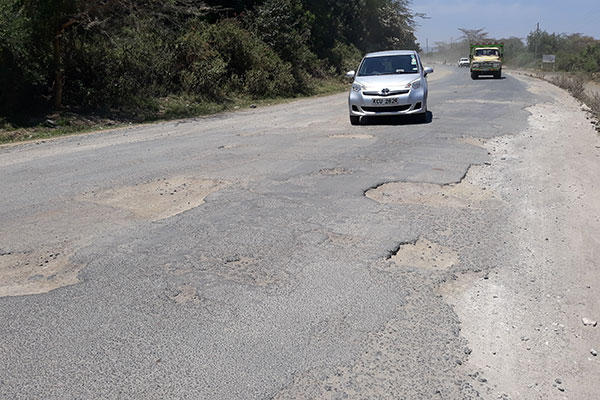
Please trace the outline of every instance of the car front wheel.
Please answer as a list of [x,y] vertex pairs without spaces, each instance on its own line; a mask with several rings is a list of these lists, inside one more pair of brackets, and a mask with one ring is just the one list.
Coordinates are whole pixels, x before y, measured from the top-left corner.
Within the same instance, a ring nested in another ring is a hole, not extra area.
[[350,116],[350,121],[351,125],[359,125],[360,123],[360,117],[358,116]]

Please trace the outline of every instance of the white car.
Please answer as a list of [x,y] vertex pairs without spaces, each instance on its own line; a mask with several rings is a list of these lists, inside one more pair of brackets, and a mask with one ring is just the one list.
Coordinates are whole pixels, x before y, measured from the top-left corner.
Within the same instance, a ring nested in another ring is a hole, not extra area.
[[466,67],[470,67],[470,63],[469,58],[461,58],[458,62],[458,66],[459,68]]
[[428,88],[426,76],[433,72],[433,68],[423,68],[418,52],[409,50],[370,53],[364,57],[357,72],[351,71],[345,75],[349,78],[354,78],[348,101],[349,107],[350,121],[352,125],[359,125],[361,117],[383,116],[414,115],[422,122],[427,122],[427,106]]

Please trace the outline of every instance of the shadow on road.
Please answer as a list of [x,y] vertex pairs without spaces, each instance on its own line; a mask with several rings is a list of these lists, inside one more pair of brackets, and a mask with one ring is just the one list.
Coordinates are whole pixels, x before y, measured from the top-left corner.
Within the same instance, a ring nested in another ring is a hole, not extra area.
[[395,126],[402,125],[417,125],[428,124],[432,122],[433,118],[433,114],[431,111],[427,111],[427,115],[425,121],[420,120],[418,116],[411,115],[393,116],[367,117],[361,117],[361,125],[391,125]]
[[488,76],[480,76],[473,80],[505,80],[506,78],[506,76],[501,76],[500,78],[496,78],[490,75]]

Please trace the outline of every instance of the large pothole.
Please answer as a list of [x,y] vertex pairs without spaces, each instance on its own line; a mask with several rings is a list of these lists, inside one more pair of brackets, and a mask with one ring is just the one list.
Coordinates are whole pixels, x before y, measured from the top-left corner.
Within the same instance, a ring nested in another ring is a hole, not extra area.
[[319,170],[318,174],[327,176],[330,175],[336,176],[337,175],[345,175],[352,174],[352,172],[342,167],[337,167],[333,168],[328,168]]
[[386,183],[371,189],[365,192],[365,196],[377,202],[384,203],[415,204],[436,207],[448,207],[461,208],[470,207],[487,200],[495,199],[496,195],[490,190],[485,187],[473,184],[463,179],[461,182],[456,184],[442,185],[429,183],[411,182],[396,182]]
[[100,193],[87,193],[79,199],[120,209],[130,212],[133,216],[144,219],[160,220],[180,214],[203,204],[207,196],[225,187],[227,183],[217,180],[180,177],[174,177],[116,189],[110,189]]
[[459,263],[460,259],[458,253],[450,248],[433,242],[423,238],[421,238],[414,242],[401,244],[396,251],[392,252],[387,260],[391,261],[379,269],[391,271],[411,267],[438,270],[447,269]]
[[57,288],[78,283],[78,274],[81,268],[70,261],[71,255],[64,249],[51,251],[41,250],[14,252],[6,251],[0,252],[0,297],[28,295],[46,293]]

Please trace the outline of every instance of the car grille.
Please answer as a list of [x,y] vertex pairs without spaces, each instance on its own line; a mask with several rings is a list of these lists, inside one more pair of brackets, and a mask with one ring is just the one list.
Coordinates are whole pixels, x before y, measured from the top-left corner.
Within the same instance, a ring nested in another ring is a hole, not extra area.
[[362,107],[363,111],[368,112],[399,112],[408,110],[411,107],[410,103],[409,105],[391,106],[370,107],[364,106]]
[[402,89],[404,90],[400,90],[390,91],[390,92],[386,94],[382,94],[381,92],[373,91],[364,91],[363,94],[369,96],[379,96],[384,97],[388,96],[404,94],[409,93],[409,89]]

